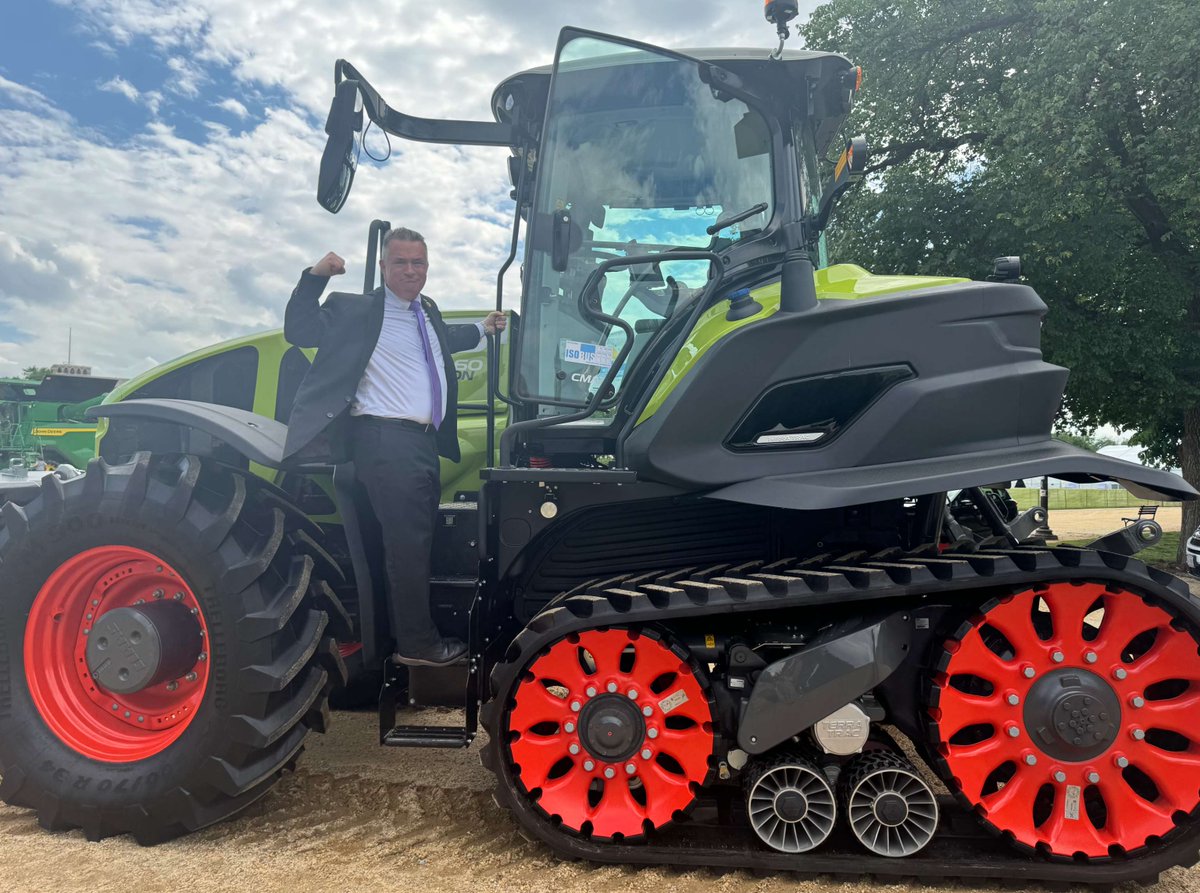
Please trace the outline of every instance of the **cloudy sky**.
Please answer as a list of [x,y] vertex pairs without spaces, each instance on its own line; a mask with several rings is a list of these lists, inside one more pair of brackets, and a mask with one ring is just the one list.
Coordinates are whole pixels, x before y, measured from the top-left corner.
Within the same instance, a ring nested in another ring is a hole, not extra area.
[[511,212],[502,151],[396,143],[385,167],[361,167],[354,192],[339,216],[324,212],[313,198],[335,58],[350,59],[394,106],[427,117],[488,119],[491,89],[511,72],[551,61],[559,27],[571,24],[673,47],[773,45],[773,28],[762,19],[760,0],[591,0],[587,3],[535,0],[483,3],[460,0],[273,0],[24,0],[9,7],[0,36],[0,377],[67,359],[67,328],[73,329],[73,362],[92,365],[96,374],[129,376],[203,345],[281,324],[283,308],[299,270],[332,249],[348,258],[352,279],[360,282],[368,222],[379,216],[423,230],[432,246],[428,292],[445,307],[485,307],[494,300],[494,272],[507,249]]

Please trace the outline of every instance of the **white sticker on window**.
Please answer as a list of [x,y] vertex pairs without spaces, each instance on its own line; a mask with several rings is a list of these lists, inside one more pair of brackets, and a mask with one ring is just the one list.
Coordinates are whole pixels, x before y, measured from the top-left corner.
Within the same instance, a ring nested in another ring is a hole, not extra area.
[[688,696],[684,690],[680,689],[660,701],[658,705],[660,709],[665,715],[688,701]]
[[562,345],[562,359],[567,362],[606,368],[613,366],[615,352],[613,347],[609,346],[569,340],[563,340]]

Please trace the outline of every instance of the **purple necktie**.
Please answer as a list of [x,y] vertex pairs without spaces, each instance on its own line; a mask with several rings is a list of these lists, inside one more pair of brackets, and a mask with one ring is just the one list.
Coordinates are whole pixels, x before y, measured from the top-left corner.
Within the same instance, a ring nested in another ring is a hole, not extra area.
[[430,376],[432,397],[432,424],[435,429],[439,429],[443,419],[442,391],[439,373],[435,360],[426,324],[426,319],[418,296],[411,304],[417,321],[427,368]]

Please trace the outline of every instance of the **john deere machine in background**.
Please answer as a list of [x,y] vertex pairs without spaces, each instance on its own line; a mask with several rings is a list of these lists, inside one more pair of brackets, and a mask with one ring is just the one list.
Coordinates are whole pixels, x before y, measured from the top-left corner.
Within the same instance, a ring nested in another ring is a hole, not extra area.
[[[1181,582],[1132,558],[1139,544],[1117,537],[1100,549],[1048,548],[1034,539],[1032,519],[1006,512],[991,486],[1044,473],[1074,481],[1117,480],[1143,496],[1190,500],[1197,492],[1174,476],[1075,449],[1049,436],[1068,371],[1042,362],[1039,325],[1046,308],[1031,288],[1011,281],[879,276],[848,264],[813,270],[836,195],[864,169],[865,142],[851,141],[823,183],[820,172],[861,80],[844,57],[815,51],[699,50],[684,53],[565,28],[553,66],[518,73],[496,88],[491,122],[420,119],[392,109],[352,66],[339,61],[318,199],[332,211],[347,199],[363,116],[400,138],[509,148],[515,207],[508,270],[524,237],[519,321],[507,376],[490,376],[484,415],[491,438],[502,402],[509,420],[474,501],[443,508],[469,531],[436,560],[457,567],[467,611],[440,622],[469,636],[470,661],[446,671],[390,671],[380,713],[384,745],[466,747],[482,724],[499,802],[525,830],[561,855],[610,862],[1111,884],[1195,861],[1200,843],[1200,734],[1195,731],[1200,609]],[[0,797],[36,810],[45,826],[154,841],[228,817],[267,791],[325,717],[326,698],[344,677],[338,642],[361,641],[368,665],[389,649],[377,550],[351,466],[332,472],[348,554],[331,549],[331,525],[311,521],[299,491],[264,479],[261,468],[301,478],[330,469],[281,463],[284,424],[266,415],[177,394],[109,403],[99,413],[132,430],[76,481],[53,477],[0,510]],[[450,685],[465,713],[459,727],[396,725],[398,704],[443,701]]]
[[40,459],[48,465],[71,464],[82,468],[95,454],[96,422],[84,419],[86,409],[98,404],[118,384],[118,379],[86,375],[51,373],[39,381],[20,379],[0,379],[0,467],[8,467],[10,460],[17,459],[30,466]]

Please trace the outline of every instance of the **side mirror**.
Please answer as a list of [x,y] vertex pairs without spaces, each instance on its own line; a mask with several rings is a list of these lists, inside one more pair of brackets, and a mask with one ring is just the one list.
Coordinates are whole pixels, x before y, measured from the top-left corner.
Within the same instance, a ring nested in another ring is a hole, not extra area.
[[869,153],[865,136],[861,135],[855,137],[848,142],[836,164],[833,177],[824,188],[815,222],[815,229],[819,231],[825,228],[836,200],[846,189],[861,179],[865,173]]
[[337,213],[344,204],[350,192],[357,163],[355,151],[356,135],[361,132],[363,112],[358,103],[359,82],[349,79],[337,84],[325,128],[328,137],[320,164],[317,195],[319,204],[332,213]]

